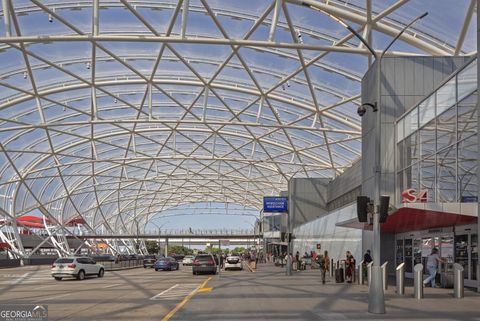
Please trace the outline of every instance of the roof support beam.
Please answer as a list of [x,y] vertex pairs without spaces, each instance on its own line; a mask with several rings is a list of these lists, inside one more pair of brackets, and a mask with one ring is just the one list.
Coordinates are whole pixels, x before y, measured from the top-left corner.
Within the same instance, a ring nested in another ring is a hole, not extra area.
[[182,16],[181,25],[181,38],[185,38],[187,24],[188,18],[189,4],[189,0],[183,0]]
[[273,15],[270,28],[268,39],[269,42],[273,42],[276,28],[278,22],[278,18],[281,6],[282,6],[282,0],[274,0],[275,2],[275,7],[273,13]]
[[2,0],[3,10],[3,15],[5,27],[5,36],[7,37],[11,37],[11,30],[10,11],[10,5],[9,0]]
[[454,54],[457,55],[459,54],[464,43],[465,37],[468,31],[472,17],[475,11],[475,5],[477,1],[478,0],[471,0],[469,7],[467,11],[463,26],[462,27],[460,34],[457,41]]

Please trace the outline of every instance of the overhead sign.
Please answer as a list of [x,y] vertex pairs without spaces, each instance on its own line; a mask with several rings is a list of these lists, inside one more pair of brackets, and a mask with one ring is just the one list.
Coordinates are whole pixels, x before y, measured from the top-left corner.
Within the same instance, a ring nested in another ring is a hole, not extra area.
[[428,190],[424,189],[419,191],[418,194],[415,189],[408,189],[404,191],[403,191],[401,195],[402,195],[402,203],[413,203],[420,202],[424,203],[427,202],[428,198]]
[[278,197],[268,196],[263,198],[263,211],[266,212],[288,212],[288,198],[286,197]]
[[226,239],[221,239],[220,241],[220,245],[223,246],[229,246],[230,244],[230,240]]

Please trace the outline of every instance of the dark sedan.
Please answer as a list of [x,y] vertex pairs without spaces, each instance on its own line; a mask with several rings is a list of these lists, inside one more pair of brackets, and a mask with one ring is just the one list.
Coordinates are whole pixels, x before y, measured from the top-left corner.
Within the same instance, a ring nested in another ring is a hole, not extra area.
[[156,256],[154,255],[148,255],[144,257],[143,262],[143,267],[145,268],[150,267],[150,268],[154,267],[154,265],[156,261]]
[[209,273],[216,274],[217,272],[217,264],[215,259],[213,255],[211,254],[201,254],[196,256],[193,262],[193,264],[192,271],[194,275],[196,275],[200,273]]
[[162,270],[168,270],[170,271],[179,269],[179,264],[174,258],[170,257],[164,257],[166,258],[161,258],[156,261],[154,265],[155,271]]

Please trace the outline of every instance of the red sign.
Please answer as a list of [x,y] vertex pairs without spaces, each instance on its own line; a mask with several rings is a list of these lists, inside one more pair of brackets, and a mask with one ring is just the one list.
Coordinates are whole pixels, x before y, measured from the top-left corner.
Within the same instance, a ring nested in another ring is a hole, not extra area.
[[408,189],[402,192],[402,203],[406,203],[427,202],[428,196],[428,190],[424,189],[417,193],[418,192],[414,189]]
[[319,242],[317,245],[316,243],[316,247],[319,251],[321,249],[321,245]]
[[0,249],[10,249],[11,247],[8,243],[4,242],[0,242]]

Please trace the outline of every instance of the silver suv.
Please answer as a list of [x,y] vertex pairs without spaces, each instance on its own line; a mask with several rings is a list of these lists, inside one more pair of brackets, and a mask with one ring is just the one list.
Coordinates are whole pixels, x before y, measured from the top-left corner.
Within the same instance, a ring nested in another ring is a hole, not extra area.
[[53,263],[51,271],[52,276],[57,280],[62,280],[63,277],[73,277],[79,280],[83,280],[87,276],[91,275],[95,275],[99,277],[103,277],[105,272],[104,266],[95,262],[92,258],[86,257],[67,257],[65,258],[59,258]]

